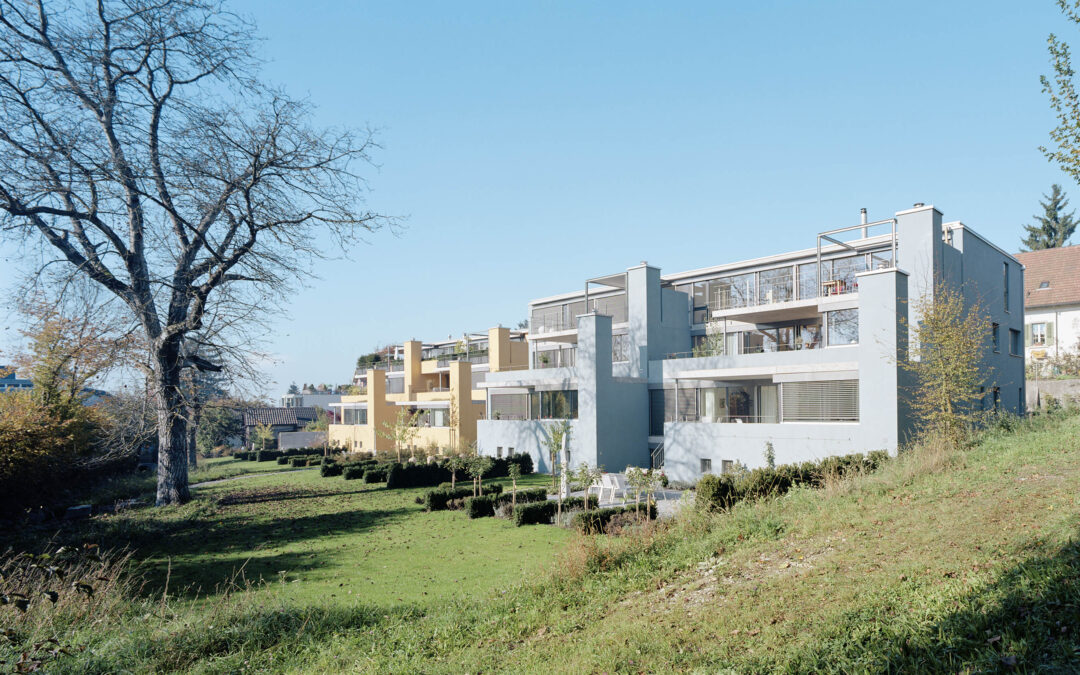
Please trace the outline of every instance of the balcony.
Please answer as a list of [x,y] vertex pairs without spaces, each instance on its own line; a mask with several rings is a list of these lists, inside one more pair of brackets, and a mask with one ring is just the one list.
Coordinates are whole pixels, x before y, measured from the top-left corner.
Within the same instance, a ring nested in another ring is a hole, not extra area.
[[533,367],[537,369],[560,368],[574,367],[576,362],[576,349],[560,349],[556,350],[539,351],[534,354],[534,360]]

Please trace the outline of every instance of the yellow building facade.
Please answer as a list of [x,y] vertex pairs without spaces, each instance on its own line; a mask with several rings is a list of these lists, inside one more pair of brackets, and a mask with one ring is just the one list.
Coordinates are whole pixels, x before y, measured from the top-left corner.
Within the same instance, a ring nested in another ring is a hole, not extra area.
[[476,441],[477,421],[483,418],[485,409],[485,392],[478,386],[487,373],[526,368],[528,360],[528,348],[523,332],[499,327],[484,333],[438,343],[405,342],[395,351],[402,357],[357,374],[356,380],[365,384],[363,393],[343,397],[341,403],[333,404],[339,423],[330,425],[328,433],[329,444],[348,451],[393,451],[395,444],[392,431],[400,418],[415,416],[415,432],[410,444],[417,449],[437,448],[440,453],[450,448],[465,446]]

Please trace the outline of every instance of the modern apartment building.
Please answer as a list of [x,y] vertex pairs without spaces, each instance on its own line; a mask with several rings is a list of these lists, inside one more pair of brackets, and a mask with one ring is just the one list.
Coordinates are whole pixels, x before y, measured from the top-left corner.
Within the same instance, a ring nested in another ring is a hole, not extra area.
[[401,410],[410,415],[419,413],[416,424],[419,428],[412,445],[422,448],[433,444],[442,449],[476,441],[476,423],[485,411],[484,393],[480,386],[491,373],[526,367],[528,350],[524,332],[498,327],[483,333],[465,334],[462,338],[430,343],[411,341],[392,346],[388,352],[390,356],[353,378],[363,393],[342,396],[340,402],[328,404],[337,412],[338,424],[329,425],[328,440],[330,444],[352,450],[393,450],[393,441],[382,435],[397,419]]
[[957,285],[969,300],[979,299],[995,325],[983,366],[986,382],[983,406],[1021,413],[1024,399],[1023,308],[1023,265],[960,222],[945,223],[936,208],[919,204],[886,220],[840,228],[807,238],[812,247],[762,258],[667,275],[646,262],[619,273],[586,280],[583,290],[530,302],[529,369],[489,373],[483,384],[487,411],[476,427],[480,452],[496,456],[512,451],[532,453],[539,471],[551,470],[544,444],[554,421],[567,420],[571,429],[570,460],[620,471],[627,466],[661,466],[672,480],[693,480],[705,473],[723,473],[738,461],[752,468],[763,464],[766,445],[771,443],[778,463],[797,462],[858,451],[895,450],[912,434],[913,424],[905,403],[911,385],[899,362],[906,358],[907,326],[919,321],[909,300],[931,294],[938,280]]
[[1025,314],[1025,347],[1029,363],[1047,363],[1063,352],[1075,352],[1080,350],[1080,246],[1069,246],[1015,254],[1017,259],[1026,267],[1024,292]]

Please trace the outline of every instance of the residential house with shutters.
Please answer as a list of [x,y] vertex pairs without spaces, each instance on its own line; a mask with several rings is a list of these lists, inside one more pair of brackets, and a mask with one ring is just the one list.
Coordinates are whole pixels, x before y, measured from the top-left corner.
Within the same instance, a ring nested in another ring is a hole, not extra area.
[[1080,245],[1017,253],[1016,257],[1025,267],[1024,282],[1025,325],[1024,330],[1025,351],[1029,363],[1039,364],[1053,359],[1064,352],[1080,353]]
[[489,373],[483,382],[485,412],[475,427],[480,453],[499,457],[513,451],[530,453],[540,471],[552,470],[545,446],[555,422],[570,425],[570,466],[583,462],[617,472],[628,466],[661,466],[671,479],[691,481],[706,473],[726,473],[738,462],[752,468],[763,465],[765,448],[771,443],[778,463],[802,462],[834,455],[882,449],[893,452],[911,436],[914,426],[905,401],[911,390],[909,375],[898,363],[906,357],[908,326],[919,323],[911,300],[929,295],[940,281],[959,287],[969,302],[980,301],[994,322],[981,368],[985,376],[982,406],[1020,414],[1024,407],[1024,271],[1020,262],[961,222],[943,222],[942,213],[932,206],[918,204],[887,219],[844,226],[809,236],[808,246],[755,259],[669,274],[644,262],[621,272],[587,279],[581,290],[531,301],[527,368]]

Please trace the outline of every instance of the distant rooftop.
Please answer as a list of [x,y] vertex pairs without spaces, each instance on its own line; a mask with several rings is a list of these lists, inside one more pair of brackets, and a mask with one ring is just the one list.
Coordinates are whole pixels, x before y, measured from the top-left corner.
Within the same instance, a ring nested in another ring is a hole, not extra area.
[[1033,308],[1080,304],[1080,245],[1071,246],[1018,253],[1014,256],[1025,266],[1024,279],[1025,308]]

